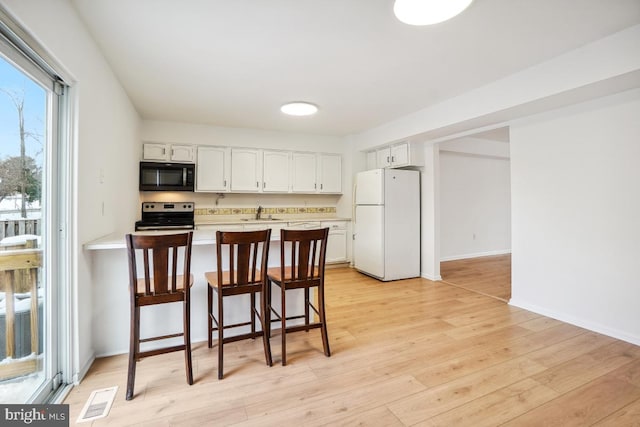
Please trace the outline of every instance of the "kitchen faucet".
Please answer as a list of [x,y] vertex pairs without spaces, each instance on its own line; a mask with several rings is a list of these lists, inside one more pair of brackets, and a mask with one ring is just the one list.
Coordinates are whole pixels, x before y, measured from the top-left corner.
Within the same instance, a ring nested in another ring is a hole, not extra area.
[[263,206],[258,206],[256,213],[256,218],[254,219],[259,220],[261,219],[262,207]]

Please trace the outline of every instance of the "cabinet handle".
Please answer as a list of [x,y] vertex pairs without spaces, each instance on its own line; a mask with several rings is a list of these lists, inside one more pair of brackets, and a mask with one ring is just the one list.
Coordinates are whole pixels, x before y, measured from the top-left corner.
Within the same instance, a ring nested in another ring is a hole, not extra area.
[[317,189],[317,183],[314,183],[314,189]]
[[225,189],[227,185],[227,181],[225,179],[223,182],[223,186]]
[[263,189],[266,188],[266,182],[263,182]]
[[259,182],[256,182],[256,187],[259,188]]
[[395,156],[391,156],[391,161],[392,163],[395,162]]
[[323,189],[323,185],[321,182],[320,189],[322,190]]
[[162,151],[162,155],[165,155],[166,153],[166,148],[163,148]]
[[390,161],[390,160],[389,156],[387,156],[386,161],[388,164]]

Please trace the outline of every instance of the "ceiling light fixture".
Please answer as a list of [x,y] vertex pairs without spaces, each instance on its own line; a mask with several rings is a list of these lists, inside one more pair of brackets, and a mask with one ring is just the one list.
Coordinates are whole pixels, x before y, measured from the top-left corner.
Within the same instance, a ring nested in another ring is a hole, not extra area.
[[473,0],[396,0],[394,6],[394,12],[397,18],[402,22],[411,25],[429,25],[442,22],[452,18],[462,12],[471,4]]
[[305,116],[314,114],[318,111],[318,107],[315,105],[307,102],[299,101],[287,103],[281,106],[280,110],[284,113],[289,115],[300,116]]

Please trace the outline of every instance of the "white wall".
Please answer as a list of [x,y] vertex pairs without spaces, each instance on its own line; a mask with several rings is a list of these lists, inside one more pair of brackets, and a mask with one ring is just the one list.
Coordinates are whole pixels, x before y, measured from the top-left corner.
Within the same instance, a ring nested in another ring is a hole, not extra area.
[[640,166],[640,90],[636,90],[542,115],[513,125],[511,129],[513,259],[512,295],[511,304],[640,345]]
[[125,93],[69,2],[62,1],[8,0],[2,3],[16,19],[57,61],[71,78],[72,122],[73,167],[74,195],[73,221],[68,234],[72,241],[74,255],[72,299],[74,339],[73,362],[73,378],[77,381],[89,367],[94,354],[91,330],[92,314],[91,254],[82,251],[82,244],[105,234],[124,229],[133,223],[138,209],[137,170],[139,143],[139,117]]
[[[480,154],[482,150],[476,150],[474,146],[485,146],[478,141],[467,138],[440,144],[440,249],[441,261],[507,253],[511,251],[511,236],[510,163],[508,157],[492,154],[501,152],[497,150],[491,150],[492,155]],[[508,143],[496,142],[497,147],[508,151]],[[462,150],[460,142],[470,142],[470,150]]]
[[429,280],[436,281],[441,280],[440,271],[440,234],[439,183],[440,172],[439,171],[439,150],[437,146],[433,144],[424,144],[422,148],[424,151],[424,167],[420,168],[421,174],[421,222],[420,226],[421,242],[421,276]]

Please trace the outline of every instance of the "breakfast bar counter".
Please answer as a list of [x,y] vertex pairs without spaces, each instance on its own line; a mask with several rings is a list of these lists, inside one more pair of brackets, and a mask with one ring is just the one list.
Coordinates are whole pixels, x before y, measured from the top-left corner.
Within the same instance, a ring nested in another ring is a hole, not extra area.
[[[127,251],[123,233],[106,236],[86,244],[83,249],[89,253],[92,265],[91,277],[92,305],[92,328],[93,346],[97,357],[128,353],[130,306],[129,295]],[[195,230],[192,249],[191,272],[195,278],[191,293],[191,331],[192,343],[207,341],[207,282],[204,276],[205,272],[216,270],[215,232],[207,230]],[[179,331],[182,326],[182,309],[179,303],[166,305],[145,307],[141,312],[141,337],[170,334]],[[248,320],[249,295],[241,295],[225,301],[225,321],[229,324]],[[280,245],[278,241],[272,241],[269,250],[269,266],[278,266],[280,258]],[[287,298],[287,311],[293,313],[303,310],[303,294],[298,298]],[[230,330],[229,335],[247,332],[238,327],[236,331]],[[274,307],[279,310],[279,297],[274,297]],[[162,232],[142,232],[146,234],[166,234],[167,230]],[[181,339],[175,339],[177,345]],[[149,348],[153,348],[149,342]]]

